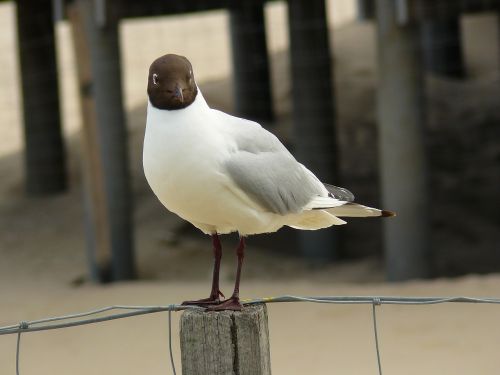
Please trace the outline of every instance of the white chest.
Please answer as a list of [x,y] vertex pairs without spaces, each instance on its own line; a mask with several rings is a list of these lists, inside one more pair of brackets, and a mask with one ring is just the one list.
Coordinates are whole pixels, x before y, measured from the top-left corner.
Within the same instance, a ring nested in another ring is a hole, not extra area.
[[227,145],[210,125],[210,111],[187,112],[183,114],[179,111],[165,114],[157,110],[148,110],[148,115],[143,154],[143,164],[146,177],[152,189],[162,203],[171,211],[190,221],[206,221],[213,213],[208,211],[208,202],[218,196],[224,188],[226,176],[221,172],[223,161],[230,152]]

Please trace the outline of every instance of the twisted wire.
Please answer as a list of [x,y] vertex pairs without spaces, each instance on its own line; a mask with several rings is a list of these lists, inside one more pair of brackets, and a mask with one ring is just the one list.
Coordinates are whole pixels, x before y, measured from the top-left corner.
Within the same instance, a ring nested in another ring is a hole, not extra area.
[[[116,305],[79,313],[46,318],[0,327],[0,335],[15,334],[19,332],[25,333],[29,332],[59,329],[95,323],[141,315],[170,311],[179,311],[189,309],[203,309],[202,307],[194,306],[188,306],[176,304],[159,306],[138,306]],[[474,297],[457,296],[451,297],[411,297],[389,296],[302,296],[285,295],[276,297],[266,297],[254,299],[242,300],[243,305],[264,303],[303,302],[337,304],[372,304],[374,300],[379,301],[381,305],[427,305],[447,303],[473,303],[500,304],[500,298],[492,297],[486,297],[482,298]],[[115,310],[131,310],[133,311],[111,314],[103,316],[77,320],[73,319],[96,315],[112,311]],[[62,323],[52,323],[63,321]]]
[[[16,375],[20,374],[19,369],[21,333],[59,329],[97,323],[153,313],[168,312],[168,329],[170,358],[173,374],[176,375],[176,371],[172,346],[172,312],[190,309],[197,309],[204,310],[204,308],[196,306],[188,306],[176,304],[161,306],[141,306],[115,305],[78,313],[44,318],[30,321],[23,321],[17,324],[0,327],[0,335],[17,334],[16,353]],[[379,375],[382,375],[381,359],[378,334],[376,310],[377,306],[384,305],[404,305],[408,306],[441,304],[446,303],[467,303],[500,304],[500,298],[492,297],[481,298],[460,296],[446,297],[413,297],[391,296],[302,296],[285,295],[276,297],[266,297],[241,301],[245,305],[249,305],[265,303],[282,303],[301,302],[335,304],[371,304],[375,346]],[[110,313],[115,310],[131,310],[126,312]],[[108,315],[96,317],[91,316],[108,313]],[[74,320],[80,318],[85,319]]]

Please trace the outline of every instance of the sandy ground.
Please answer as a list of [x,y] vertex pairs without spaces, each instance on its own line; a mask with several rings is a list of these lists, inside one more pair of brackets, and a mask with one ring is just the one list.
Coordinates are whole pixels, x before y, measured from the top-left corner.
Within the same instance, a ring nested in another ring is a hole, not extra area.
[[[25,198],[22,187],[22,133],[12,5],[0,5],[0,47],[9,53],[0,54],[0,236],[0,326],[31,319],[81,311],[114,304],[161,305],[203,296],[208,292],[211,263],[207,240],[162,208],[145,183],[140,160],[145,111],[144,74],[153,58],[169,50],[190,56],[205,96],[214,107],[232,111],[229,45],[227,35],[227,15],[222,12],[210,12],[199,16],[126,21],[121,28],[124,82],[133,182],[138,270],[141,281],[98,287],[86,281],[85,241],[83,236],[78,134],[80,126],[73,57],[66,23],[57,27],[65,139],[68,152],[71,190],[60,196],[41,199]],[[472,276],[456,279],[385,285],[382,264],[376,250],[380,248],[380,224],[355,221],[344,230],[351,254],[370,255],[362,260],[311,266],[285,249],[273,254],[257,241],[251,241],[243,276],[242,295],[246,298],[285,294],[308,295],[453,295],[492,296],[499,293],[500,276]],[[481,305],[448,305],[423,307],[382,307],[378,310],[383,369],[388,374],[497,374],[499,338],[498,307]],[[22,339],[21,374],[169,374],[166,314],[157,314],[82,328],[24,335]],[[312,304],[269,305],[272,364],[274,374],[377,373],[370,306],[328,306]],[[342,168],[353,172],[346,179],[366,202],[377,203],[373,117],[374,45],[372,24],[347,24],[352,15],[352,1],[329,2],[330,21],[336,28],[332,40],[335,50],[339,118],[347,163]],[[429,80],[434,106],[430,114],[430,131],[453,135],[454,119],[469,118],[467,134],[476,134],[474,125],[493,121],[488,117],[498,106],[498,51],[494,51],[497,32],[494,15],[483,15],[464,19],[466,56],[472,79],[466,84],[433,78]],[[436,223],[444,229],[436,234],[437,251],[446,250],[439,260],[457,270],[472,259],[471,248],[493,261],[497,258],[498,233],[495,222],[473,212],[466,213],[482,225],[468,226],[462,212],[449,204],[437,213]],[[283,138],[289,138],[289,95],[286,14],[282,3],[268,7],[269,46],[272,53],[273,95]],[[497,185],[475,173],[459,182],[453,174],[436,176],[445,186],[476,181],[482,190],[476,196],[494,196]],[[0,336],[0,374],[14,374],[15,337]],[[229,292],[234,275],[234,257],[229,254],[223,257],[222,282],[224,291]],[[496,149],[487,148],[472,161],[484,166],[483,160],[495,161]],[[458,109],[443,100],[452,94],[461,99]],[[497,134],[492,131],[485,133],[484,143]],[[174,343],[177,337],[177,320],[180,314],[175,314]],[[446,202],[447,189],[436,192]],[[450,138],[465,148],[465,140]],[[446,144],[437,143],[433,147],[446,149]],[[180,367],[179,349],[176,345],[177,363]],[[487,167],[498,168],[492,161]]]

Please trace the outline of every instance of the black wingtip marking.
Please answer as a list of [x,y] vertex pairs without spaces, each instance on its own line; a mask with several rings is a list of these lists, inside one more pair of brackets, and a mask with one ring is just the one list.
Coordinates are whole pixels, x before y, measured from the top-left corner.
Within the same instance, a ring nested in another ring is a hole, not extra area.
[[391,211],[386,210],[382,210],[381,212],[381,216],[384,217],[392,217],[396,216],[396,213]]

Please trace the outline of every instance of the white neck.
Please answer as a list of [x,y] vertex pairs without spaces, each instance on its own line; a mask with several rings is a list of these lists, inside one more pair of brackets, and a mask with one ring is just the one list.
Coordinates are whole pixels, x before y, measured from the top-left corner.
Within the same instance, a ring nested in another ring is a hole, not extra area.
[[174,119],[180,116],[188,116],[192,113],[202,113],[210,108],[204,98],[200,89],[198,87],[198,91],[195,99],[193,103],[186,107],[182,109],[172,110],[167,110],[159,109],[153,106],[148,98],[148,105],[147,112],[149,117],[161,118],[165,120],[170,119]]

